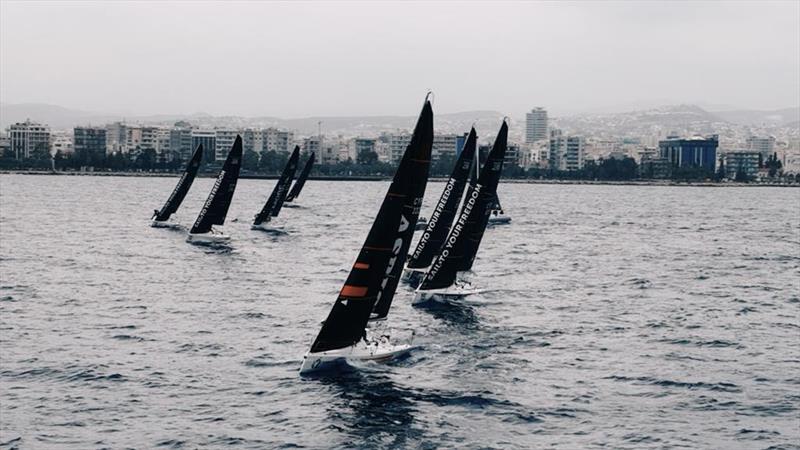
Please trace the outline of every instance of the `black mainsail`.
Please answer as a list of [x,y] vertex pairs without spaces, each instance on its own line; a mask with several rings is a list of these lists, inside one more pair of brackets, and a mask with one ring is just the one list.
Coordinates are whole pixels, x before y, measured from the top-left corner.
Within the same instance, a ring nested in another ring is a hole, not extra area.
[[212,225],[223,225],[235,190],[238,179],[241,166],[242,154],[242,140],[238,134],[229,154],[201,211],[190,232],[194,234],[211,232]]
[[267,201],[260,212],[255,217],[253,225],[259,225],[264,222],[271,220],[271,217],[277,216],[285,200],[291,183],[297,168],[300,148],[296,145],[282,172],[276,184]]
[[457,272],[469,270],[472,266],[489,219],[490,207],[495,196],[507,147],[508,126],[504,120],[493,146],[475,184],[471,182],[457,219],[450,231],[439,256],[425,275],[419,289],[424,290],[443,288],[450,286],[456,281]]
[[400,162],[399,166],[366,240],[340,293],[311,348],[312,353],[344,348],[356,344],[365,334],[365,329],[374,308],[378,315],[386,316],[397,287],[418,216],[428,178],[433,137],[433,114],[430,102],[426,99],[409,144]]
[[457,161],[450,177],[428,222],[425,230],[422,234],[414,251],[410,256],[407,266],[409,268],[425,268],[429,266],[435,257],[439,253],[452,224],[470,174],[476,149],[477,138],[476,131],[472,128]]
[[298,178],[295,182],[285,200],[285,202],[291,202],[298,197],[309,175],[315,161],[315,154],[316,153],[312,152]]
[[154,211],[153,220],[161,222],[168,220],[172,214],[176,212],[178,208],[181,204],[190,188],[196,176],[202,161],[203,151],[203,147],[200,143],[189,161],[182,175],[167,201],[161,209]]

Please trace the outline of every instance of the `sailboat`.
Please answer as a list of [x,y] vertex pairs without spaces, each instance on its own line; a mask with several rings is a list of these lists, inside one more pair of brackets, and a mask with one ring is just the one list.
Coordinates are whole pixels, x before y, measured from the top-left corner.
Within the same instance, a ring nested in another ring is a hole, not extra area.
[[403,273],[403,280],[416,286],[424,275],[434,258],[438,255],[458,211],[458,207],[468,180],[476,151],[477,139],[476,130],[472,128],[454,167],[450,177],[445,186],[424,231],[421,236],[414,251],[409,257],[407,265]]
[[177,225],[169,220],[170,216],[175,213],[181,204],[190,188],[195,178],[202,161],[203,151],[203,147],[201,143],[196,149],[189,161],[182,175],[167,201],[160,210],[155,210],[151,220],[151,227],[173,227]]
[[310,173],[315,161],[315,153],[312,152],[298,178],[295,182],[285,200],[284,207],[295,207],[297,206],[291,203],[298,197]]
[[438,299],[458,298],[479,292],[470,285],[458,280],[458,272],[470,271],[487,225],[492,201],[494,199],[501,172],[507,146],[508,125],[504,121],[486,161],[477,180],[471,182],[459,214],[448,235],[438,256],[425,274],[420,285],[415,292],[412,304],[419,304]]
[[188,242],[210,243],[227,241],[231,237],[212,227],[215,225],[223,226],[236,187],[241,166],[242,154],[242,137],[238,135],[227,157],[211,191],[201,211],[187,237]]
[[287,196],[288,191],[297,168],[299,157],[299,145],[295,147],[286,164],[271,194],[259,213],[255,217],[251,229],[269,230],[268,224],[273,217],[277,217]]
[[491,226],[508,224],[512,221],[510,216],[506,215],[499,201],[499,198],[496,193],[494,199],[490,207],[490,217],[489,215],[488,225]]
[[392,344],[387,336],[376,339],[370,337],[367,328],[370,321],[385,320],[397,287],[413,234],[428,179],[433,138],[433,114],[430,102],[426,99],[411,139],[379,211],[349,275],[321,329],[304,357],[300,370],[304,374],[333,367],[349,360],[388,360],[411,350],[410,344]]

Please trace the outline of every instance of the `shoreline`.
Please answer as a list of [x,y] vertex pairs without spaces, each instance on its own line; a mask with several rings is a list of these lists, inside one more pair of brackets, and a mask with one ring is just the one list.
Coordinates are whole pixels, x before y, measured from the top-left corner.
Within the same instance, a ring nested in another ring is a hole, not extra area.
[[[658,186],[724,187],[800,187],[800,183],[752,183],[693,181],[659,180],[632,180],[624,181],[602,180],[554,179],[502,178],[503,183],[532,184],[574,185]],[[180,177],[180,173],[125,172],[89,172],[67,171],[21,170],[0,170],[0,175],[7,175],[11,174],[24,175],[53,176],[94,176],[117,177],[167,177],[171,178]],[[391,176],[366,175],[362,176],[317,176],[309,176],[308,180],[325,181],[391,181]],[[280,175],[242,174],[239,179],[256,179],[273,180],[278,179]],[[198,173],[197,178],[215,178],[217,174],[209,173]],[[446,182],[448,178],[442,177],[431,177],[428,181],[437,182]]]

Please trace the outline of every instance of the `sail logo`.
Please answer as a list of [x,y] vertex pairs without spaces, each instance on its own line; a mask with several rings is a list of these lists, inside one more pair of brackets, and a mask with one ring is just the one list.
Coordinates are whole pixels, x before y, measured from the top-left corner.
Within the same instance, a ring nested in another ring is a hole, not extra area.
[[453,189],[454,189],[455,179],[450,178],[440,199],[434,211],[423,235],[420,239],[413,256],[414,259],[419,258],[426,246],[431,236],[431,231],[435,228],[438,221],[448,200]]
[[221,183],[225,176],[225,170],[222,170],[219,175],[214,185],[204,206],[193,227],[194,228],[198,227],[202,221],[206,214],[218,190]]
[[426,279],[430,279],[434,278],[444,263],[458,239],[480,195],[482,186],[478,183],[471,192],[468,199],[465,203],[461,214],[458,220],[448,236],[441,254],[434,265],[427,274]]
[[399,237],[396,238],[393,244],[392,250],[392,254],[387,265],[376,299],[376,304],[378,304],[388,283],[389,277],[393,271],[399,254],[403,246],[403,233],[408,229],[410,224],[404,215],[401,214],[400,219],[400,224],[398,229]]

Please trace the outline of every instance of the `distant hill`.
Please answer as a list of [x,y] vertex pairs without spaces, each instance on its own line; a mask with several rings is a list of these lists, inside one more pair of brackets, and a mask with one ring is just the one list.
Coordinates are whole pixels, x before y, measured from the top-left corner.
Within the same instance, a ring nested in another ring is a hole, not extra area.
[[743,125],[771,125],[790,126],[794,123],[800,121],[800,106],[793,108],[787,108],[775,110],[743,110],[715,111],[713,114],[728,122]]

